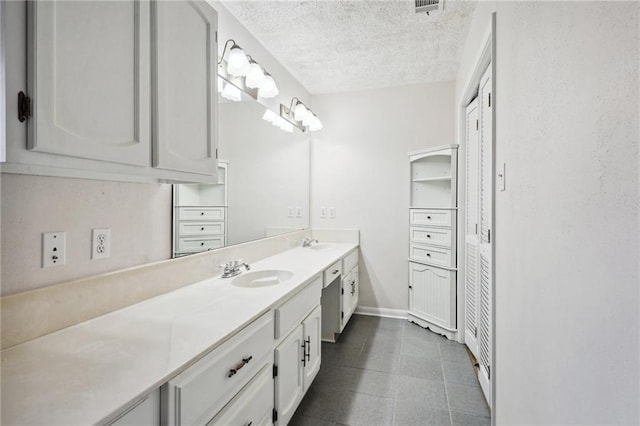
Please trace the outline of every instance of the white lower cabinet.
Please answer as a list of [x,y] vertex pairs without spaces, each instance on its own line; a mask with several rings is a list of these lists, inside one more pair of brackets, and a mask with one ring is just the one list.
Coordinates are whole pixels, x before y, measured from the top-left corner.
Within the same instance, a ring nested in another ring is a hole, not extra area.
[[282,341],[275,351],[275,357],[277,369],[277,375],[275,379],[275,409],[277,414],[275,423],[279,425],[286,425],[290,420],[303,397],[319,370],[321,361],[321,308],[318,304],[315,309]]
[[[456,299],[456,272],[434,266],[411,262],[409,262],[409,312],[410,318],[423,326],[436,325],[447,331],[451,331],[455,327],[456,315],[455,305]],[[423,325],[422,321],[428,322]]]
[[156,388],[156,390],[144,398],[137,402],[120,414],[113,420],[107,423],[108,426],[130,426],[153,425],[158,425],[160,422],[160,390]]
[[263,426],[273,424],[272,415],[273,415],[274,399],[273,364],[267,364],[256,376],[239,394],[234,397],[216,417],[207,424],[207,426],[218,425],[239,425]]
[[191,367],[171,380],[162,387],[163,411],[162,424],[170,426],[202,425],[208,422],[264,367],[273,363],[273,340],[274,327],[273,312],[271,311],[252,323],[228,341],[207,355]]

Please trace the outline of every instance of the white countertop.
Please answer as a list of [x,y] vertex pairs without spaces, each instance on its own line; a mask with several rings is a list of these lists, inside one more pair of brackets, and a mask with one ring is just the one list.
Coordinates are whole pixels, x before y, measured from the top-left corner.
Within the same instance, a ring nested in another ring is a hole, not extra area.
[[284,283],[264,288],[244,288],[231,285],[231,279],[222,279],[218,276],[148,300],[2,351],[1,379],[2,425],[24,425],[39,424],[56,425],[93,424],[107,421],[124,408],[152,391],[191,365],[205,354],[231,337],[261,315],[290,297],[306,283],[333,263],[358,246],[352,243],[322,243],[327,247],[322,250],[295,248],[264,259],[251,265],[251,270],[284,269],[293,272],[293,277]]

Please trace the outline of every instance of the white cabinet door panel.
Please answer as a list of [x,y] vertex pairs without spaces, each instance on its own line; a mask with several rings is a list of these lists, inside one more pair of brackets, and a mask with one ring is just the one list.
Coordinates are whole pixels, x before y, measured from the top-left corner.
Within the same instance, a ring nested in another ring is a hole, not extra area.
[[302,362],[303,350],[303,325],[299,324],[275,350],[275,360],[278,367],[278,373],[275,386],[275,404],[278,415],[277,421],[279,425],[286,425],[293,415],[304,394],[304,374]]
[[409,269],[410,294],[409,305],[409,313],[432,323],[443,327],[447,329],[454,329],[456,325],[455,310],[456,291],[455,272],[431,266],[409,262]]
[[29,90],[33,104],[33,117],[29,120],[28,149],[41,152],[141,166],[150,165],[150,45],[149,28],[150,22],[149,1],[56,1],[28,2],[30,34],[29,76],[30,86]]
[[153,167],[216,176],[217,118],[217,45],[216,41],[217,13],[206,1],[184,1],[159,1],[153,3],[154,67],[154,79],[156,118],[154,128]]
[[304,321],[303,324],[304,336],[306,343],[306,355],[305,353],[306,360],[304,363],[304,392],[306,392],[319,371],[321,363],[321,327],[322,323],[321,318],[321,307],[318,305]]

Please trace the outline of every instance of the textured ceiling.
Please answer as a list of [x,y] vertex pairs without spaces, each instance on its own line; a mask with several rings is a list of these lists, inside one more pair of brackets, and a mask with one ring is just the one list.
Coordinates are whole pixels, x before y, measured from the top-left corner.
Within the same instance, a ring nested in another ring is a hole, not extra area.
[[320,1],[222,0],[226,8],[313,94],[328,93],[387,87],[411,84],[454,80],[462,47],[466,37],[476,3],[471,1],[447,1],[443,12],[431,13],[430,17],[423,13],[415,14],[413,1],[397,0],[375,1],[329,0]]

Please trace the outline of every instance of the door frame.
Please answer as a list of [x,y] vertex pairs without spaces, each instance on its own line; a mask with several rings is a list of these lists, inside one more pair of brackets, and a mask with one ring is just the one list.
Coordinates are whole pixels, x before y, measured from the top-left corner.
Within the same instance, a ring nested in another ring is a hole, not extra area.
[[[497,67],[496,54],[496,13],[493,12],[482,38],[483,42],[473,62],[473,70],[464,85],[463,90],[456,102],[456,112],[458,119],[458,143],[460,147],[458,160],[462,165],[466,160],[465,149],[466,131],[465,125],[466,119],[466,108],[477,95],[480,81],[487,69],[491,67],[492,86],[490,91],[493,95],[492,122],[493,131],[491,144],[492,148],[492,176],[496,177],[496,137],[497,129],[496,124],[496,71]],[[458,274],[457,287],[457,319],[461,331],[466,327],[465,318],[465,300],[464,287],[466,272],[464,265],[464,239],[466,232],[465,208],[466,204],[465,193],[466,171],[464,167],[458,167],[458,227],[457,246],[463,248],[463,250],[457,250],[457,264],[460,265]],[[492,308],[491,313],[491,377],[492,425],[495,425],[496,399],[496,379],[498,372],[496,366],[496,283],[495,276],[496,252],[495,189],[495,178],[491,190],[491,226],[493,237],[491,258],[492,262],[491,287]],[[457,337],[460,343],[464,343],[464,332],[460,332]]]

